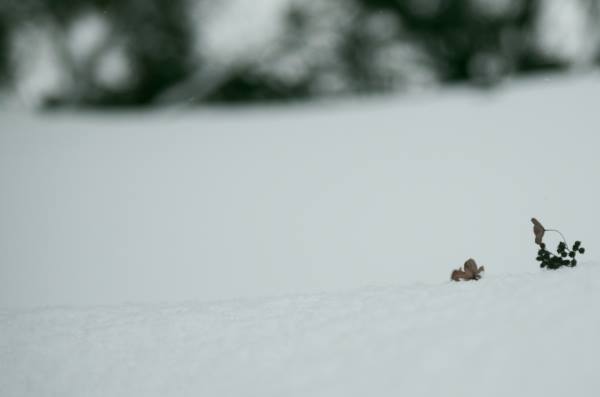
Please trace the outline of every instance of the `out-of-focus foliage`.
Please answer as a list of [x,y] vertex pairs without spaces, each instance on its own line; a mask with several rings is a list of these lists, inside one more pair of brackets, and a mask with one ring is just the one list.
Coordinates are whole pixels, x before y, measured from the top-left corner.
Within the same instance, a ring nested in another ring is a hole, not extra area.
[[[55,68],[61,86],[44,93],[43,105],[52,106],[72,104],[109,106],[128,105],[143,105],[151,102],[168,87],[186,78],[191,69],[192,37],[187,16],[188,3],[184,0],[22,0],[5,9],[14,22],[11,28],[13,39],[12,58],[8,56],[4,63],[7,70],[11,65],[16,70],[10,74],[16,79],[27,80],[31,75],[49,73]],[[47,68],[40,66],[36,71],[35,63],[50,62]]]
[[42,106],[76,105],[93,106],[142,105],[173,102],[239,102],[294,99],[319,96],[390,91],[443,83],[464,82],[491,87],[507,76],[550,68],[586,67],[598,62],[600,51],[600,0],[266,0],[258,2],[243,0],[16,0],[0,0],[0,85],[11,87],[20,97]]
[[10,17],[7,10],[6,3],[3,7],[0,3],[0,87],[7,83],[9,76],[9,40],[10,36],[9,19]]

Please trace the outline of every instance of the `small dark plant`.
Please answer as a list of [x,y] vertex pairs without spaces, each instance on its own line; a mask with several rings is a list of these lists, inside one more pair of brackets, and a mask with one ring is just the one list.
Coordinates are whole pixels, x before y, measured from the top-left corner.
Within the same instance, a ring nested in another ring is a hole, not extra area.
[[[581,241],[575,241],[575,242],[570,249],[569,246],[561,232],[554,229],[545,229],[537,219],[533,218],[531,220],[534,225],[533,229],[535,237],[535,243],[540,247],[536,259],[540,264],[540,268],[557,269],[564,266],[569,267],[574,267],[578,264],[575,258],[577,253],[584,254],[586,249],[581,246]],[[555,254],[546,249],[546,245],[543,241],[543,239],[545,232],[554,232],[559,233],[563,241],[558,244]]]

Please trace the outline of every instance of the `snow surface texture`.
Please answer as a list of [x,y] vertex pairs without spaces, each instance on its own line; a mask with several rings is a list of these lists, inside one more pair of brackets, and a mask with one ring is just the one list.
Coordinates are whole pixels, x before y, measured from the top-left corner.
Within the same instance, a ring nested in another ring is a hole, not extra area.
[[476,282],[365,289],[349,293],[307,295],[206,304],[187,304],[50,309],[0,312],[0,395],[5,396],[248,396],[320,396],[327,397],[368,396],[597,396],[600,391],[597,360],[600,355],[600,265],[584,264],[578,268],[524,273],[512,276],[490,276]]
[[536,215],[547,228],[559,228],[569,240],[580,239],[589,250],[583,260],[595,260],[593,239],[600,223],[599,122],[600,85],[596,74],[563,80],[541,79],[489,93],[466,90],[431,95],[269,108],[180,110],[149,114],[31,116],[17,111],[3,113],[0,133],[0,307],[224,299],[339,290],[375,285],[443,282],[471,256],[491,274],[519,273],[536,265],[530,218]]
[[[329,103],[282,108],[212,109],[191,113],[175,110],[154,114],[32,116],[14,111],[1,114],[0,135],[0,396],[330,396],[597,396],[600,392],[597,360],[600,355],[600,266],[593,263],[599,213],[598,104],[600,100],[597,75],[558,81],[542,80],[489,95],[458,90],[439,97],[383,98],[334,105]],[[551,272],[537,269],[530,216],[538,216],[547,227],[559,227],[569,239],[581,239],[588,250],[577,268]],[[479,282],[451,283],[448,276],[471,255],[488,270]],[[306,294],[208,303],[200,300],[288,293]],[[67,303],[64,307],[22,308]],[[121,303],[113,306],[84,306],[95,303]],[[172,303],[122,304],[127,301]]]

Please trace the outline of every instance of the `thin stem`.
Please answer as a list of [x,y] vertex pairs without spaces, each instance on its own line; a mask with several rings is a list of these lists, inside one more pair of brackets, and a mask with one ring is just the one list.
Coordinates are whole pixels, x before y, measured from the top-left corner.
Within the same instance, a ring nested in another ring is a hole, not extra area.
[[568,249],[569,249],[569,245],[566,240],[564,236],[559,230],[553,229],[545,229],[545,231],[549,231],[559,233],[562,238],[563,242],[566,244],[567,248]]

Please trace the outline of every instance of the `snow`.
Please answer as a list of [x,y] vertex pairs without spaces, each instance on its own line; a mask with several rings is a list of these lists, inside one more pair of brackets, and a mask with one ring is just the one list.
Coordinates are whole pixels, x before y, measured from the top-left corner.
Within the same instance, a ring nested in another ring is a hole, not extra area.
[[75,61],[81,64],[89,58],[93,57],[95,52],[103,45],[105,41],[109,39],[110,33],[110,23],[105,16],[98,13],[90,13],[75,20],[67,35],[67,43],[68,49]]
[[540,4],[540,11],[534,32],[536,46],[541,53],[553,59],[566,62],[576,66],[582,66],[589,65],[589,61],[594,59],[599,55],[600,34],[597,27],[597,12],[593,11],[600,3],[596,4],[578,1],[548,0]]
[[[600,271],[594,246],[599,222],[598,75],[577,76],[521,81],[492,92],[458,89],[400,97],[393,96],[277,107],[174,109],[152,113],[29,114],[13,107],[3,110],[0,138],[0,396],[199,396],[335,396],[372,395],[449,396],[594,396],[598,394]],[[537,269],[530,217],[537,216],[546,227],[559,228],[569,240],[581,239],[587,250],[577,268],[552,271]],[[471,256],[487,269],[482,281],[452,284],[449,273]]]
[[195,303],[78,308],[61,307],[23,311],[1,311],[0,321],[0,394],[7,396],[59,395],[64,396],[329,396],[400,395],[423,396],[596,396],[600,387],[596,364],[600,351],[599,335],[600,265],[585,263],[575,268],[556,271],[536,271],[533,265],[519,275],[487,276],[475,282],[362,289],[345,293],[315,294],[201,304]]
[[196,13],[201,23],[196,25],[199,50],[202,56],[212,62],[229,66],[233,61],[242,62],[247,58],[255,59],[257,53],[262,53],[277,40],[277,36],[281,34],[283,15],[292,0],[261,0],[257,2],[249,2],[241,0],[226,0],[218,3],[196,2]]
[[21,104],[32,108],[39,107],[45,98],[59,93],[68,84],[68,80],[52,37],[48,27],[42,24],[31,26],[25,26],[18,29],[14,36],[12,60],[15,64],[15,96],[14,100],[18,100]]
[[456,90],[443,93],[318,103],[286,107],[206,108],[197,112],[175,109],[154,113],[32,115],[15,110],[1,114],[0,139],[0,307],[32,307],[44,305],[205,300],[354,289],[362,286],[446,281],[450,271],[472,256],[492,274],[516,273],[536,264],[529,219],[536,215],[546,227],[559,228],[568,239],[592,242],[600,221],[596,203],[600,202],[597,104],[600,100],[597,74],[580,77],[535,80],[507,86],[496,92]]

